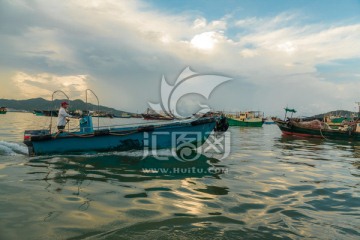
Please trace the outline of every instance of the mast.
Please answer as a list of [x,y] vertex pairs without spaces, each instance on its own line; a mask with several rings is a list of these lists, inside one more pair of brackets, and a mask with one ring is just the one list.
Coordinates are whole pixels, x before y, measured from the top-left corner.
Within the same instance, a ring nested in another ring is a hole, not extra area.
[[355,102],[358,106],[358,119],[360,116],[360,102]]

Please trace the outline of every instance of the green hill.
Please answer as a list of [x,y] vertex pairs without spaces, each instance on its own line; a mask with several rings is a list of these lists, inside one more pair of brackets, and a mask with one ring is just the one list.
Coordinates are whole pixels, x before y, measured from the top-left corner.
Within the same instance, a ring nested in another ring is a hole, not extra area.
[[357,112],[353,112],[345,110],[338,110],[334,111],[331,111],[326,113],[320,114],[318,114],[312,117],[317,118],[324,118],[322,117],[330,115],[337,116],[350,117],[354,115],[356,116],[358,114]]
[[[18,100],[0,99],[0,106],[3,106],[9,109],[20,110],[24,110],[29,112],[33,112],[35,110],[58,110],[61,103],[65,100],[59,100],[49,101],[42,98],[32,98],[34,99],[22,100]],[[69,107],[69,111],[78,110],[83,110],[96,111],[98,110],[98,106],[90,103],[85,103],[84,101],[77,99],[78,100],[68,101],[70,103]],[[99,111],[113,114],[120,115],[124,113],[133,114],[131,113],[104,106],[99,106],[99,110]]]

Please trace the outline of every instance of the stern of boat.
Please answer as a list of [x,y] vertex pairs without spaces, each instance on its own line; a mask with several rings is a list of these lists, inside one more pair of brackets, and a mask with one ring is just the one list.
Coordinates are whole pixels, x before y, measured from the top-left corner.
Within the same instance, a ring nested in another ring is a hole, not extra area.
[[41,130],[25,130],[24,134],[24,138],[23,142],[28,148],[28,152],[29,156],[35,156],[34,146],[33,145],[33,141],[36,141],[47,140],[51,139],[51,135],[49,130],[43,129]]

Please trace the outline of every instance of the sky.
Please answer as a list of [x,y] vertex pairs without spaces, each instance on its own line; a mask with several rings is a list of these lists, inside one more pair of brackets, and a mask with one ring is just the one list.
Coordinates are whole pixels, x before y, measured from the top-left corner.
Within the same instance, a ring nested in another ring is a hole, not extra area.
[[[85,89],[91,88],[100,99],[100,104],[131,112],[142,112],[153,103],[162,103],[163,78],[169,86],[175,86],[183,76],[188,78],[202,76],[220,76],[227,79],[206,96],[195,95],[190,92],[202,92],[201,85],[197,84],[179,99],[177,107],[186,112],[195,111],[199,105],[206,104],[215,110],[236,111],[259,110],[268,115],[282,116],[286,106],[297,109],[299,116],[308,116],[333,110],[343,109],[353,111],[358,109],[355,102],[360,102],[360,0],[331,1],[301,0],[296,1],[268,0],[225,0],[217,1],[165,0],[135,1],[115,0],[73,0],[69,1],[47,0],[0,0],[0,98],[23,99],[42,97],[49,100],[53,91],[60,89],[67,93],[71,99],[84,98]],[[215,78],[209,77],[202,85],[210,87]],[[189,75],[184,74],[189,69]]]

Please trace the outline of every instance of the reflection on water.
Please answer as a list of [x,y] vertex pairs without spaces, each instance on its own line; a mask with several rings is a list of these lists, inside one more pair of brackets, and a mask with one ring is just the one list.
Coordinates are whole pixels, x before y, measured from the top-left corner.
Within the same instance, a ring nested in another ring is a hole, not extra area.
[[[210,159],[202,154],[197,161],[187,162],[182,162],[171,156],[165,161],[150,157],[145,158],[128,156],[114,155],[107,155],[95,154],[97,155],[75,156],[70,156],[44,157],[30,158],[26,165],[37,168],[40,167],[48,169],[45,179],[56,179],[60,178],[63,181],[75,179],[78,180],[91,178],[112,180],[122,182],[145,181],[149,179],[182,179],[188,177],[199,177],[210,176],[218,178],[220,171],[208,172],[209,168],[216,167],[217,159]],[[52,176],[58,169],[62,176]],[[27,174],[35,174],[40,172],[35,171]],[[75,171],[78,174],[74,175]]]
[[[161,153],[170,157],[169,161],[159,161],[152,157],[143,158],[140,152],[116,153],[107,153],[88,155],[63,155],[28,158],[21,142],[22,128],[12,132],[1,126],[0,152],[0,239],[160,239],[292,239],[309,238],[332,239],[358,239],[360,216],[360,177],[359,144],[282,136],[276,126],[269,125],[262,128],[231,128],[231,155],[222,161],[202,155],[199,160],[191,162],[179,162],[166,151]],[[34,117],[25,113],[23,119],[10,113],[6,125],[16,124],[28,128],[26,118]]]

